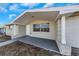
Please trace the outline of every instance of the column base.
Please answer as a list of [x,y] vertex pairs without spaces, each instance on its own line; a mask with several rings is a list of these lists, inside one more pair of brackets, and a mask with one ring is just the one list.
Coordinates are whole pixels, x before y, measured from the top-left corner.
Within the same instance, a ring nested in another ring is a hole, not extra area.
[[57,44],[61,54],[64,55],[71,56],[71,47],[60,43],[61,42],[57,42]]

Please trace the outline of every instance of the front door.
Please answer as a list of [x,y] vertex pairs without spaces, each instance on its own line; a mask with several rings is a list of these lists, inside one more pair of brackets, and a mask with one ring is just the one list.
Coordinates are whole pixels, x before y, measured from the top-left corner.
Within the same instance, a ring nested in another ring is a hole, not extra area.
[[27,25],[26,28],[26,35],[30,36],[30,25]]

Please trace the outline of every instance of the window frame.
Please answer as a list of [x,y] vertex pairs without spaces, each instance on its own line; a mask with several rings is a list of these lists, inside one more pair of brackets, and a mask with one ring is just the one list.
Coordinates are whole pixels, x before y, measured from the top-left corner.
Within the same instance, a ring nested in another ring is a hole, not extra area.
[[[42,23],[41,26],[41,32],[50,32],[50,29],[49,31],[50,27],[49,23]],[[47,25],[47,28],[44,26]],[[43,26],[45,27],[42,27]]]
[[[40,24],[33,24],[33,32],[40,32],[41,29],[40,28]],[[39,28],[36,28],[35,29],[34,25],[39,25]],[[40,29],[38,30],[36,29]]]
[[[33,32],[50,32],[50,23],[41,23],[39,24],[33,24]],[[39,25],[39,30],[35,30],[34,25]],[[45,24],[49,24],[47,26],[47,28],[41,26],[45,26]]]

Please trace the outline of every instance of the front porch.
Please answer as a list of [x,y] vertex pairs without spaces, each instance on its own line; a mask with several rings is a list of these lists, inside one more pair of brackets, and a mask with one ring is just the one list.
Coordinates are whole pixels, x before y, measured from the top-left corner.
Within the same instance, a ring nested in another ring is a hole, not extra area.
[[[64,55],[70,55],[71,53],[71,47],[70,47],[66,45],[65,30],[65,22],[66,16],[64,15],[60,15],[62,16],[58,17],[59,15],[59,12],[55,11],[51,12],[53,11],[47,11],[49,12],[46,11],[44,12],[28,12],[24,14],[18,18],[16,18],[18,19],[14,21],[12,27],[13,25],[13,32],[12,39],[16,39],[15,40],[17,39],[22,42],[33,45],[38,47],[43,48],[47,50],[54,51],[60,53]],[[45,39],[40,39],[43,38]],[[30,36],[27,36],[28,35]],[[26,37],[23,37],[24,36]]]
[[16,39],[24,43],[36,46],[37,47],[38,47],[51,51],[59,53],[59,50],[55,40],[51,40],[40,38],[33,37],[29,36],[24,36]]

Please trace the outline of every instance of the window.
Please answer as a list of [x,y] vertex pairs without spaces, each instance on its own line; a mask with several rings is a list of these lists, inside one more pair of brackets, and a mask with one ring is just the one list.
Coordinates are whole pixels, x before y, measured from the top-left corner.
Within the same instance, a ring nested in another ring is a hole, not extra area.
[[33,31],[36,32],[38,31],[39,33],[40,29],[40,24],[34,24],[33,27]]
[[49,23],[44,23],[42,24],[34,24],[33,27],[33,31],[36,32],[49,32]]
[[47,24],[41,24],[41,32],[49,32],[49,23],[45,23]]

